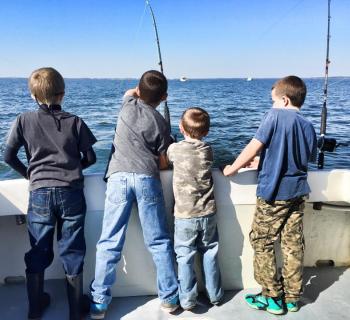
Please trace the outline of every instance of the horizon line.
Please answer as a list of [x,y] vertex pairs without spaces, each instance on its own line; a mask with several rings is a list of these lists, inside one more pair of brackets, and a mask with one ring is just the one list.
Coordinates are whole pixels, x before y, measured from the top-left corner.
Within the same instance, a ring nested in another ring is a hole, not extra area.
[[[82,79],[91,80],[139,80],[139,77],[64,77],[64,79],[79,80],[84,80]],[[213,80],[218,79],[216,80],[235,79],[247,79],[248,77],[194,77],[194,78],[187,77],[187,80]],[[0,76],[0,79],[27,79],[30,77],[18,76]],[[269,77],[249,77],[250,78],[253,80],[273,79],[277,79],[282,78],[279,76],[275,77],[267,76]],[[325,77],[323,76],[309,76],[307,77],[302,77],[300,78],[307,79],[322,79]],[[338,75],[336,76],[330,76],[327,78],[350,78],[350,75]],[[178,80],[182,77],[169,77],[168,80]]]

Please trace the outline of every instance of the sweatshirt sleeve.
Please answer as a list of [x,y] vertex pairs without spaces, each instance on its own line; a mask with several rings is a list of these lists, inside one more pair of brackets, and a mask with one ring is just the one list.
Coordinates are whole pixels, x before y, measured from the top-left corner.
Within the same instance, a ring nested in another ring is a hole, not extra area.
[[23,132],[21,122],[21,116],[19,115],[12,124],[7,137],[6,145],[12,148],[19,149],[22,145],[23,147],[24,141]]

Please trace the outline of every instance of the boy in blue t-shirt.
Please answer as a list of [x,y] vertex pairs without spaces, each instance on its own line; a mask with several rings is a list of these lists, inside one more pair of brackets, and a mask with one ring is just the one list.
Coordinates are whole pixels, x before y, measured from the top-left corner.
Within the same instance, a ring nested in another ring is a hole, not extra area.
[[[246,295],[245,300],[253,308],[267,311],[274,314],[281,314],[285,312],[284,307],[284,301],[288,311],[294,312],[299,310],[298,302],[302,291],[302,278],[304,247],[303,228],[302,222],[304,203],[304,196],[308,195],[310,190],[307,180],[308,161],[316,161],[317,147],[316,135],[312,124],[301,115],[300,109],[305,100],[306,92],[305,83],[299,78],[295,76],[289,76],[277,81],[272,88],[273,108],[266,113],[254,137],[241,153],[234,163],[225,167],[223,173],[226,177],[236,174],[240,168],[245,167],[260,151],[261,153],[258,169],[257,206],[250,234],[250,241],[254,250],[254,273],[256,281],[262,286],[262,293],[255,295]],[[283,260],[282,279],[278,278],[277,273],[274,243],[280,236]]]

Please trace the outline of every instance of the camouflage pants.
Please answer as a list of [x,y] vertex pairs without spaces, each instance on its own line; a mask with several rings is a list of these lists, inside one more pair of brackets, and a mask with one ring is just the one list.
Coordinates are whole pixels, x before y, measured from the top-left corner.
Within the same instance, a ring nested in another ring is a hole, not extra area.
[[[259,197],[257,200],[257,205],[251,232],[250,233],[250,241],[254,251],[254,275],[256,280],[262,287],[262,295],[273,297],[278,297],[284,294],[287,302],[299,300],[302,290],[302,279],[304,248],[303,225],[302,217],[303,217],[304,202],[303,198],[299,197],[294,199],[283,201],[277,201],[267,202]],[[280,279],[277,274],[275,251],[274,243],[280,238],[283,261],[282,278]]]

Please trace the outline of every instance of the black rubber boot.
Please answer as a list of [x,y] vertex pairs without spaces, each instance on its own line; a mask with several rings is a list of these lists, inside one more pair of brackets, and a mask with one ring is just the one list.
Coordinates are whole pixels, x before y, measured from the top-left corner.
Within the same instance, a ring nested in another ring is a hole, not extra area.
[[67,288],[67,292],[69,307],[69,320],[80,320],[84,318],[89,312],[89,300],[87,296],[83,295],[83,273],[78,274],[80,275],[72,276],[66,275]]
[[40,320],[42,316],[44,311],[50,304],[50,298],[49,294],[43,291],[44,279],[44,273],[26,273],[26,278],[27,292],[29,304],[28,319],[31,320]]

